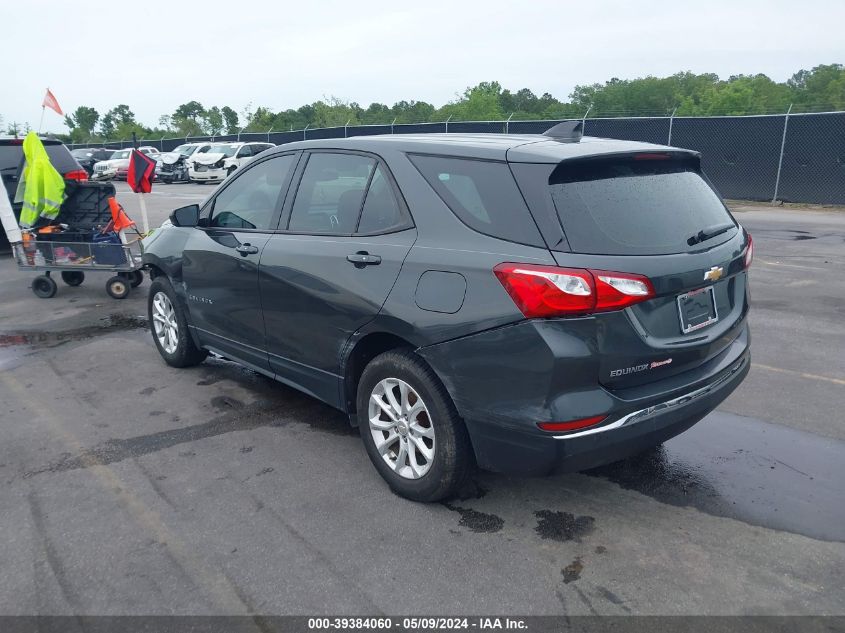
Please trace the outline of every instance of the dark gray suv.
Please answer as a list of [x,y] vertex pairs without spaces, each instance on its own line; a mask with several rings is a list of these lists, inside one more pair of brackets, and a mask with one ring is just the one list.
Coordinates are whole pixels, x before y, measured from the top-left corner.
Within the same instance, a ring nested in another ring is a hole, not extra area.
[[167,363],[179,367],[197,364],[211,351],[303,391],[349,414],[375,467],[394,491],[413,500],[433,501],[453,494],[474,467],[527,474],[580,470],[615,461],[657,445],[692,426],[735,390],[749,370],[747,270],[752,258],[752,241],[702,176],[696,152],[634,142],[581,137],[576,125],[562,124],[543,135],[391,135],[299,142],[267,150],[227,182],[203,205],[180,208],[146,243],[145,262],[154,278],[149,295],[149,319],[156,346]]

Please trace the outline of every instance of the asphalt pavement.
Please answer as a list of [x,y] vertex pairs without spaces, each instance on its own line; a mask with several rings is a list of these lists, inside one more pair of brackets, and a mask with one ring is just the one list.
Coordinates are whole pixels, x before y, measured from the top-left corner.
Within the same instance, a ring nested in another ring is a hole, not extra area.
[[[161,361],[146,330],[145,283],[120,302],[105,295],[105,274],[92,274],[78,289],[61,285],[55,299],[38,300],[28,288],[32,274],[19,272],[9,258],[0,260],[0,530],[0,614],[617,614],[845,614],[845,507],[842,490],[845,477],[845,212],[736,205],[737,218],[753,233],[756,253],[751,273],[753,361],[749,378],[720,408],[686,433],[643,456],[586,473],[527,479],[480,473],[459,497],[443,504],[419,505],[391,495],[368,461],[358,436],[339,412],[227,361],[213,358],[193,369],[173,370]],[[145,199],[149,223],[157,226],[173,208],[203,200],[213,189],[202,185],[157,186]],[[138,198],[119,183],[119,200],[140,223]]]

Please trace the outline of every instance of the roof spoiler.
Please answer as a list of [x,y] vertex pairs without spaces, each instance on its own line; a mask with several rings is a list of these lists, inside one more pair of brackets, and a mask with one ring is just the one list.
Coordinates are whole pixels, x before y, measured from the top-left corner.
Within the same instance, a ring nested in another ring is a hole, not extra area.
[[559,142],[576,143],[580,141],[583,135],[583,123],[580,119],[575,121],[564,121],[546,130],[543,134]]

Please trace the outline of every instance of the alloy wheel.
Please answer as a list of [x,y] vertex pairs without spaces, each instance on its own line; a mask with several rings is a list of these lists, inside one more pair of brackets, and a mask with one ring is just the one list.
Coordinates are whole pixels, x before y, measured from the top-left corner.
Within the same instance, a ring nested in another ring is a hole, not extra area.
[[435,434],[428,409],[419,394],[408,383],[396,378],[387,378],[382,380],[373,388],[369,400],[368,413],[369,427],[377,451],[392,470],[402,477],[408,479],[418,479],[424,476],[432,466],[435,453]]
[[160,291],[155,294],[152,304],[153,308],[152,314],[154,331],[161,347],[167,354],[174,354],[178,346],[178,337],[179,331],[174,307],[170,299],[166,293]]

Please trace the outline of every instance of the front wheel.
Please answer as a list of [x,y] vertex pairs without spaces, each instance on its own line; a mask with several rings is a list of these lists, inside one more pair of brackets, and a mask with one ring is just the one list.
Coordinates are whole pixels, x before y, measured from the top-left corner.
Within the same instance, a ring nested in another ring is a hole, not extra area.
[[357,406],[362,438],[371,461],[394,492],[413,501],[432,502],[453,495],[469,476],[473,467],[473,456],[467,431],[448,393],[436,374],[417,356],[410,351],[394,350],[376,357],[365,369],[358,385]]
[[51,298],[57,293],[57,284],[52,278],[47,275],[41,275],[33,279],[32,286],[33,293],[40,298]]
[[199,364],[207,357],[208,352],[196,346],[188,330],[187,318],[170,283],[164,277],[158,277],[151,283],[148,298],[148,319],[156,347],[166,363],[174,367],[187,367]]

